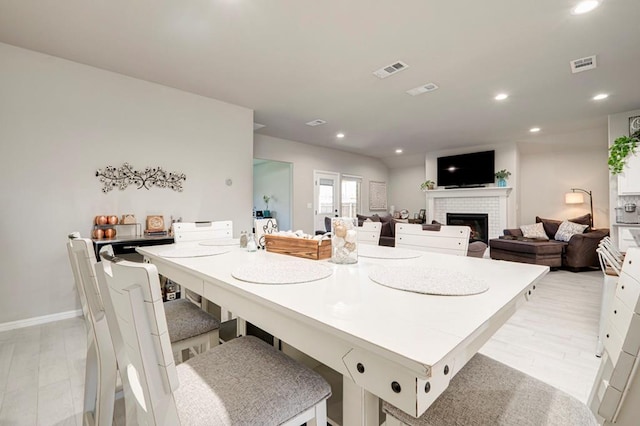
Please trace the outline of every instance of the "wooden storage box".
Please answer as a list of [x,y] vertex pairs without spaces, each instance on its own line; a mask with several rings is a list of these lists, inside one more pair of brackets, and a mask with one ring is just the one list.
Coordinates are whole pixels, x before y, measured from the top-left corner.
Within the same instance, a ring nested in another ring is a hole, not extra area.
[[331,258],[332,253],[331,246],[331,240],[322,240],[320,245],[318,240],[289,237],[265,234],[265,246],[267,251],[309,259],[318,260]]

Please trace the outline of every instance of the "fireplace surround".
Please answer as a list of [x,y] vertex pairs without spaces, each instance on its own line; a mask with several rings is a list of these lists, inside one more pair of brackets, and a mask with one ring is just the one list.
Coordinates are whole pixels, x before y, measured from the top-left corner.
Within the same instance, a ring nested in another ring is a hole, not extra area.
[[498,238],[508,226],[509,207],[508,198],[513,188],[507,187],[486,187],[481,188],[439,189],[426,191],[427,211],[428,222],[435,220],[441,223],[446,223],[446,213],[479,213],[488,214],[488,240]]

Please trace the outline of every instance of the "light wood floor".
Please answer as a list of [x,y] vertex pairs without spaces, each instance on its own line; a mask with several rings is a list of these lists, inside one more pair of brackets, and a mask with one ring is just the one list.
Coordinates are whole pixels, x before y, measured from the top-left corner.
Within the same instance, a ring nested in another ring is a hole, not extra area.
[[[524,305],[490,341],[482,348],[481,352],[540,379],[573,395],[582,401],[586,401],[599,364],[594,354],[598,324],[602,275],[599,271],[576,273],[557,271],[548,274],[538,286],[535,298]],[[66,425],[81,426],[86,340],[83,319],[77,318],[53,323],[0,333],[0,425],[39,425]]]
[[600,271],[574,273],[566,271],[555,271],[548,273],[537,287],[534,298],[515,313],[512,317],[481,350],[482,353],[546,382],[574,396],[582,402],[586,402],[601,360],[595,356],[600,309],[601,291],[603,278]]

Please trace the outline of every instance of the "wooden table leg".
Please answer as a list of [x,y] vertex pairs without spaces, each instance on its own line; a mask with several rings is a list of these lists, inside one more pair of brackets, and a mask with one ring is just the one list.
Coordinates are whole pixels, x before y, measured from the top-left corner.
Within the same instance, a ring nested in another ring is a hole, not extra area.
[[347,377],[343,375],[343,420],[342,424],[345,426],[360,425],[366,426],[379,425],[379,398],[367,391]]

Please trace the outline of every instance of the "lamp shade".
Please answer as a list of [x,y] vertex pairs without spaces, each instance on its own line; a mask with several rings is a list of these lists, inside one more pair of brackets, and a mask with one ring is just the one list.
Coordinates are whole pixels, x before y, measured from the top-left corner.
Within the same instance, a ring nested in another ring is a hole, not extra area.
[[572,192],[568,192],[570,193],[565,193],[565,203],[568,204],[580,204],[584,203],[584,197],[582,193]]

